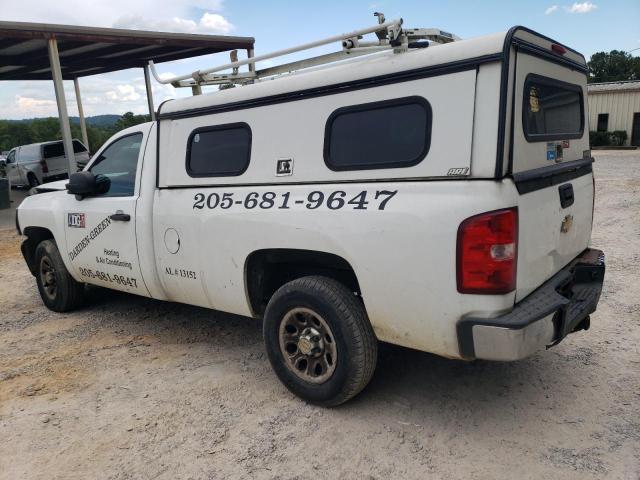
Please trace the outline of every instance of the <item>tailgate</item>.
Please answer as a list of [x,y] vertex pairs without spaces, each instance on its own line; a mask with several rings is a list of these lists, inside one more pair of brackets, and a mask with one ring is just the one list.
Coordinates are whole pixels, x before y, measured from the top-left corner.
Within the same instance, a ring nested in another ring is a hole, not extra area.
[[519,230],[516,302],[521,300],[564,267],[588,247],[591,235],[594,191],[592,164],[589,148],[587,113],[586,77],[584,73],[522,52],[517,54],[515,81],[513,153],[512,173],[519,193]]

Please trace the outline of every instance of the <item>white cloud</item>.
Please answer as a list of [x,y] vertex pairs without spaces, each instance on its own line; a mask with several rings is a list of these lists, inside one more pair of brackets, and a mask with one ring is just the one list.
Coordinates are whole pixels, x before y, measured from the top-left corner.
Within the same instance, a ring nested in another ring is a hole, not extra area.
[[33,117],[47,115],[52,111],[57,111],[56,103],[54,100],[30,97],[17,94],[15,97],[15,108],[19,110],[24,117]]
[[136,91],[136,87],[130,84],[123,84],[115,86],[117,87],[113,90],[110,90],[105,93],[106,98],[113,101],[127,102],[132,101],[136,101],[140,99],[141,95]]
[[234,27],[226,18],[219,14],[213,13],[205,12],[200,20],[201,27],[205,28],[211,31],[214,31],[222,33],[227,33],[234,29]]
[[[106,27],[135,28],[139,29],[194,33],[198,32],[224,34],[235,28],[228,19],[221,14],[223,7],[223,0],[174,0],[160,3],[156,0],[115,0],[88,2],[84,0],[58,0],[54,2],[44,2],[40,0],[23,0],[11,4],[11,8],[3,12],[3,20],[54,23]],[[199,18],[193,18],[193,11],[203,12]],[[0,5],[7,1],[0,0]]]
[[577,13],[583,14],[588,13],[598,8],[597,5],[587,1],[580,3],[574,3],[570,6],[564,7],[567,12],[572,14]]
[[552,5],[545,10],[545,15],[549,15],[555,12],[559,9],[558,5]]
[[128,15],[120,17],[114,22],[113,26],[117,28],[158,31],[189,33],[213,33],[224,34],[228,33],[235,28],[227,19],[220,14],[205,12],[198,22],[192,20],[179,17],[174,17],[170,19],[156,19],[145,17],[141,15]]
[[[139,74],[128,76],[117,75],[118,79],[109,74],[80,79],[80,87],[85,115],[89,116],[108,113],[120,114],[130,110],[136,114],[147,113],[146,90],[143,77]],[[26,118],[51,116],[57,117],[58,113],[52,85],[47,81],[47,88],[43,88],[43,82],[25,82],[20,84],[17,94],[8,97],[0,95],[0,111],[11,112],[10,115],[3,115],[3,118]],[[180,92],[170,85],[163,85],[152,81],[152,89],[155,106],[168,99],[186,95],[191,92]],[[66,81],[64,86],[67,105],[70,116],[77,116],[77,106],[74,89],[72,82]],[[11,85],[7,84],[5,88]]]

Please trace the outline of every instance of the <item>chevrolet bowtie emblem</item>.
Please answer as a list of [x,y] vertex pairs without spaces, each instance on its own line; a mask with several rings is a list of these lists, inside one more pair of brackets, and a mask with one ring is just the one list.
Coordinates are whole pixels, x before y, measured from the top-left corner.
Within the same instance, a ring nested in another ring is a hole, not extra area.
[[562,233],[566,233],[571,229],[573,222],[573,216],[571,215],[566,215],[563,220],[561,224],[561,231]]

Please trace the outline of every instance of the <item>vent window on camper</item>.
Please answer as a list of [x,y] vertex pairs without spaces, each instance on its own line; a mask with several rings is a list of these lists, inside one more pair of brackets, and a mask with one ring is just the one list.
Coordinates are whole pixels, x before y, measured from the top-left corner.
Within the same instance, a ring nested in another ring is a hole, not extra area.
[[422,96],[397,99],[346,107],[336,110],[327,121],[325,132],[324,159],[328,167],[334,171],[408,167],[415,165],[424,159],[430,147],[432,116],[430,104]]
[[240,175],[247,169],[250,160],[252,135],[250,127],[245,123],[230,124],[199,128],[192,132],[188,141],[186,167],[188,174],[192,177],[203,177],[236,176]]
[[530,74],[525,81],[523,105],[523,126],[526,139],[530,142],[553,140],[582,138],[584,123],[583,94],[580,86],[566,83],[542,76]]

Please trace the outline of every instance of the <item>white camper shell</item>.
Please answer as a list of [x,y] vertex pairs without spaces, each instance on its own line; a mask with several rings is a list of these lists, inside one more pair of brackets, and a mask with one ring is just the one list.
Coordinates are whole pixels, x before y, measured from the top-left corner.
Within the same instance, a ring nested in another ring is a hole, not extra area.
[[[73,176],[66,192],[50,192],[28,198],[18,211],[25,260],[38,280],[42,298],[51,309],[65,310],[78,304],[84,282],[160,299],[263,318],[266,349],[276,373],[289,389],[306,400],[326,405],[340,404],[362,390],[374,372],[378,340],[458,359],[517,360],[562,340],[569,333],[589,327],[589,316],[597,307],[604,275],[604,254],[590,248],[594,189],[587,125],[586,64],[582,54],[525,28],[518,26],[505,33],[402,51],[391,50],[271,78],[257,78],[242,86],[164,103],[159,109],[156,122],[135,126],[113,137],[82,172]],[[200,74],[185,83],[208,80]]]

